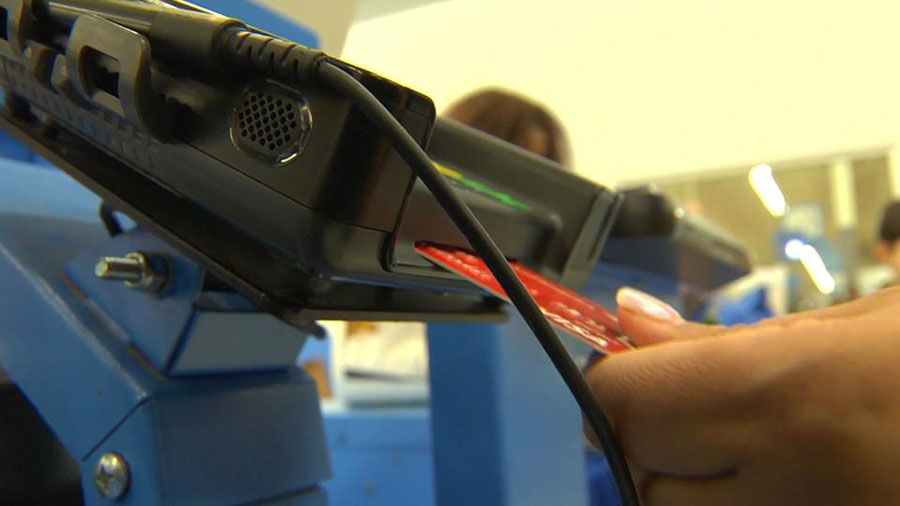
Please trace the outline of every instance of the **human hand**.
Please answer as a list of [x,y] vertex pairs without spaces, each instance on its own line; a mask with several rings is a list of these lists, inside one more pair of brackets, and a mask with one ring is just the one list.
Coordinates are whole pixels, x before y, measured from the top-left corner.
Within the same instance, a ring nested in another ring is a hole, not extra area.
[[617,297],[621,327],[640,349],[605,358],[591,367],[586,376],[617,432],[645,506],[766,505],[900,505],[900,289],[886,290],[868,298],[822,310],[771,319],[756,325],[729,329],[683,322],[674,310],[641,293],[625,289]]

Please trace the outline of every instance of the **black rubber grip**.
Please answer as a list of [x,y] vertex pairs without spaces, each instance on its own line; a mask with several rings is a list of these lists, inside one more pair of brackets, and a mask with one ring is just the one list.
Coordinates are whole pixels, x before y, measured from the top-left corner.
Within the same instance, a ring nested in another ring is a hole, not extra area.
[[225,63],[257,71],[274,78],[305,83],[311,82],[315,77],[317,64],[326,56],[324,52],[311,49],[302,45],[241,28],[236,27],[224,31],[222,43],[220,47]]

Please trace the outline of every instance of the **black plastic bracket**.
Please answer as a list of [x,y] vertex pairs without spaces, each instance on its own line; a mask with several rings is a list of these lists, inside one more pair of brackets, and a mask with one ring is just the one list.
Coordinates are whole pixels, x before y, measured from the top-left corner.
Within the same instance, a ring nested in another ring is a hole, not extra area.
[[0,53],[18,60],[22,56],[27,40],[31,38],[33,29],[33,18],[31,8],[31,1],[21,0],[0,0]]
[[174,108],[156,97],[151,84],[151,48],[148,40],[139,33],[107,20],[94,16],[80,16],[73,25],[67,46],[66,57],[70,76],[75,89],[88,101],[121,117],[137,127],[145,130],[158,139],[164,140],[170,135],[174,122]]
[[22,56],[24,64],[29,73],[33,75],[40,83],[49,88],[51,87],[51,75],[56,57],[61,55],[53,48],[32,40],[27,43]]

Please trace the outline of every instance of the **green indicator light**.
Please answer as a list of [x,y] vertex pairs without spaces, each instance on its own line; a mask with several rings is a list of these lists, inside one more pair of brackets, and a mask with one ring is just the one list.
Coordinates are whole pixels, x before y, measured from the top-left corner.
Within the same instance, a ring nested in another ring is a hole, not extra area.
[[491,197],[507,205],[523,210],[528,211],[532,211],[532,207],[506,194],[489,187],[479,182],[464,177],[460,182],[466,186],[478,192]]
[[511,196],[502,192],[496,190],[484,184],[466,177],[459,172],[436,163],[437,167],[442,174],[477,192],[495,199],[496,200],[511,207],[530,212],[533,208],[527,204],[518,200]]

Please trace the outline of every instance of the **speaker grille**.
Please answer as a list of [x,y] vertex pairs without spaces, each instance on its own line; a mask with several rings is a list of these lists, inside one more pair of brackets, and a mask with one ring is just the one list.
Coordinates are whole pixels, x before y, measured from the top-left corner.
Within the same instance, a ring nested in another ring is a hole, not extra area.
[[232,113],[231,130],[232,139],[240,150],[275,164],[284,164],[297,157],[305,146],[312,124],[312,116],[306,100],[294,91],[272,82],[264,82],[253,85],[246,90]]

